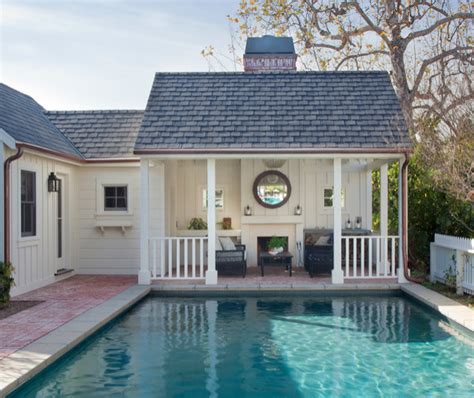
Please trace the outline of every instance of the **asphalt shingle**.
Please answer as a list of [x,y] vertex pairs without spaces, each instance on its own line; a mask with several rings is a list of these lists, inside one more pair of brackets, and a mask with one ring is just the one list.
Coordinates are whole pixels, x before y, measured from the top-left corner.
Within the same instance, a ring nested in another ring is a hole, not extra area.
[[4,130],[18,142],[30,144],[71,156],[82,158],[81,154],[73,145],[44,114],[44,108],[30,97],[0,82],[0,127]]
[[135,151],[146,150],[249,148],[259,149],[283,148],[302,149],[339,148],[377,148],[410,147],[411,143],[398,101],[387,72],[275,72],[237,73],[156,73],[155,78],[135,145]]
[[99,158],[120,158],[133,156],[133,149],[143,115],[143,110],[97,110],[95,111],[49,111],[45,112],[46,116],[61,130],[83,155],[86,159]]

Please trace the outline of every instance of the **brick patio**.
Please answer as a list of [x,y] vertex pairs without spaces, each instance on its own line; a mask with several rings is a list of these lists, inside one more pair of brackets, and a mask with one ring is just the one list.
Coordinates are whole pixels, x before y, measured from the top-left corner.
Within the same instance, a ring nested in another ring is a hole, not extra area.
[[31,343],[84,312],[102,303],[137,283],[137,276],[77,275],[67,279],[16,297],[13,300],[31,300],[44,302],[4,319],[0,320],[0,360]]

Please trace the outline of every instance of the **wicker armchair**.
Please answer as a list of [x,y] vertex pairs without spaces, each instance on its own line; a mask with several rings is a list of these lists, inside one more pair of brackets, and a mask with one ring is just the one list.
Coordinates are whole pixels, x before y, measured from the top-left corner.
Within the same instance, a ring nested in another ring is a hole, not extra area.
[[236,245],[236,250],[216,250],[216,269],[219,275],[226,276],[240,276],[245,277],[247,268],[246,254],[246,250],[245,245]]

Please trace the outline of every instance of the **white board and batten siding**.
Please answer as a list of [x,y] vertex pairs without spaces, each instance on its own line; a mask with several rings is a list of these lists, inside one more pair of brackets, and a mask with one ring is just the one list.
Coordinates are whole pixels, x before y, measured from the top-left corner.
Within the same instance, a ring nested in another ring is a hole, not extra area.
[[[41,156],[26,152],[22,157],[11,164],[11,200],[10,204],[11,226],[11,262],[15,269],[14,273],[15,285],[10,293],[14,296],[48,284],[60,279],[54,275],[58,268],[67,267],[73,267],[75,255],[75,222],[74,211],[76,204],[75,183],[77,166],[55,159]],[[36,236],[30,237],[21,237],[20,192],[21,170],[28,170],[36,173]],[[57,219],[57,194],[47,192],[47,178],[52,170],[58,177],[63,179],[64,211],[64,241],[63,258],[58,260]],[[9,151],[8,156],[15,152]]]
[[[249,205],[252,209],[252,215],[269,217],[288,216],[294,216],[295,206],[300,205],[303,210],[304,228],[332,228],[333,218],[332,208],[324,208],[323,199],[323,188],[332,188],[333,182],[333,167],[332,160],[313,160],[309,159],[301,160],[293,159],[288,161],[278,170],[289,178],[292,189],[290,198],[286,204],[277,209],[268,209],[258,205],[252,193],[252,189],[255,178],[261,173],[269,169],[261,160],[242,160],[241,177],[241,206]],[[368,203],[371,203],[371,198],[368,198],[367,179],[367,170],[342,172],[342,186],[345,198],[345,205],[342,210],[342,219],[344,223],[350,216],[352,223],[357,216],[362,217],[362,227],[370,230],[370,217]]]

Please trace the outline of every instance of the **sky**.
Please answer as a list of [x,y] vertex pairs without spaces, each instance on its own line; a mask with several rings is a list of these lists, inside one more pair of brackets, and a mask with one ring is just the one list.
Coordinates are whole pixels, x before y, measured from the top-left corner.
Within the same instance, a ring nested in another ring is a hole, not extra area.
[[226,16],[235,13],[239,0],[16,0],[0,0],[0,81],[32,97],[48,110],[119,109],[144,109],[152,83],[155,72],[209,71],[208,63],[201,55],[202,49],[211,44],[224,53],[230,41],[229,26]]

